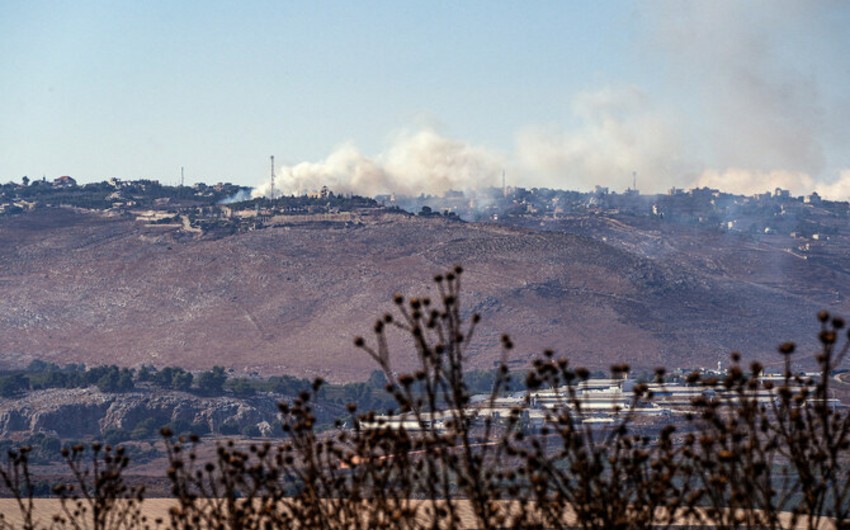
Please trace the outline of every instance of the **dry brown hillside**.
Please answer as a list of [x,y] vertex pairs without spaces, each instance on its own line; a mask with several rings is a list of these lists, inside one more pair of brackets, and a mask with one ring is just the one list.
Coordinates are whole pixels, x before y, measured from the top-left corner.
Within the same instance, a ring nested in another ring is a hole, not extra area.
[[487,368],[499,357],[499,333],[509,331],[516,341],[518,361],[551,346],[581,364],[602,368],[621,361],[648,368],[663,364],[672,367],[714,366],[734,348],[769,361],[777,342],[814,338],[816,311],[823,308],[845,315],[850,308],[842,295],[850,284],[842,253],[806,260],[785,249],[782,242],[734,235],[662,228],[603,218],[564,221],[544,227],[511,227],[396,215],[369,224],[344,228],[315,226],[269,228],[216,239],[193,238],[173,227],[147,227],[135,221],[61,209],[46,209],[0,219],[0,360],[6,365],[22,365],[35,358],[59,362],[173,365],[202,370],[217,364],[240,370],[346,380],[365,376],[374,366],[352,347],[352,336],[368,332],[375,317],[390,309],[393,292],[427,294],[432,275],[456,263],[464,264],[464,306],[484,316],[471,364]]

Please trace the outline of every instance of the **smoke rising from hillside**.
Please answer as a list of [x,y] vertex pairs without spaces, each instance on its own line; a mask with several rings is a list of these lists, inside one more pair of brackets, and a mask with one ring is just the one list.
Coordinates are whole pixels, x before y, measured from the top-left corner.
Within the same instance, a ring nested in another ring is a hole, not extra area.
[[776,188],[791,190],[794,195],[804,195],[815,191],[824,198],[835,200],[850,200],[850,170],[843,170],[836,179],[829,181],[820,181],[805,172],[798,172],[778,170],[763,172],[737,168],[731,168],[723,171],[711,170],[704,171],[693,183],[693,187],[708,187],[748,195],[772,191]]
[[688,148],[678,140],[672,119],[657,111],[645,93],[635,86],[620,89],[608,88],[580,93],[573,100],[572,110],[578,122],[578,127],[570,129],[555,125],[526,127],[517,134],[516,155],[523,173],[543,186],[584,190],[592,189],[595,184],[611,185],[614,189],[622,189],[632,184],[632,172],[637,172],[642,183],[654,189],[667,188],[675,184],[687,167],[681,158]]
[[[414,133],[402,134],[387,151],[374,157],[364,155],[351,143],[338,148],[323,161],[315,163],[305,162],[289,167],[282,168],[277,175],[276,187],[284,193],[298,194],[315,190],[325,186],[337,193],[354,193],[372,196],[380,194],[396,193],[404,195],[441,194],[449,190],[467,191],[498,184],[506,161],[500,155],[472,145],[443,137],[430,128]],[[269,195],[270,182],[255,189],[255,196]]]
[[841,41],[847,43],[845,23],[850,11],[848,3],[795,0],[694,2],[663,0],[646,5],[647,52],[657,57],[668,85],[678,93],[691,94],[692,107],[683,110],[682,117],[695,126],[681,129],[686,143],[694,148],[693,168],[701,175],[682,184],[689,186],[707,185],[739,193],[757,193],[780,186],[797,194],[815,191],[835,199],[848,199],[848,173],[847,126],[850,110],[850,96],[828,83],[833,70],[846,62]]
[[[850,199],[850,94],[829,82],[834,69],[847,68],[846,50],[850,43],[843,21],[850,19],[850,3],[794,0],[693,2],[678,0],[661,0],[640,5],[636,13],[636,48],[641,67],[652,81],[619,80],[574,94],[569,123],[531,123],[515,132],[513,152],[497,152],[425,129],[400,136],[382,154],[364,155],[352,143],[341,146],[321,162],[305,162],[280,170],[277,187],[285,193],[301,193],[327,186],[334,191],[371,195],[392,192],[405,195],[440,194],[451,189],[468,190],[500,184],[502,170],[507,169],[509,185],[589,190],[598,183],[619,191],[631,185],[633,172],[637,172],[637,187],[646,193],[662,192],[672,186],[687,188],[709,186],[735,193],[753,194],[781,187],[799,195],[816,191],[828,199]],[[268,182],[254,192],[268,194]]]

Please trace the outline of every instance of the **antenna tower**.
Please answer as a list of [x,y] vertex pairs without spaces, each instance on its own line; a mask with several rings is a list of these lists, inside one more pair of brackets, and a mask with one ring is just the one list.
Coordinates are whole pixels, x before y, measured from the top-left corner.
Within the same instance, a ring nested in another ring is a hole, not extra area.
[[270,198],[274,201],[275,191],[274,187],[275,185],[275,170],[274,157],[273,155],[270,157],[271,161],[271,166],[270,189]]
[[635,191],[637,191],[636,182],[636,171],[633,171],[633,184],[632,189]]
[[180,185],[182,188],[184,185],[184,167],[181,166],[181,170]]

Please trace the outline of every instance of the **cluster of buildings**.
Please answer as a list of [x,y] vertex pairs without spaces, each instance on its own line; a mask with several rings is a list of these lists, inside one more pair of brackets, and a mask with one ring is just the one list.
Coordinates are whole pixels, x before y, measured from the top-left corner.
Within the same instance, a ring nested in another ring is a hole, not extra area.
[[300,197],[281,197],[275,200],[250,198],[251,188],[227,183],[209,185],[198,183],[191,186],[165,186],[154,180],[143,179],[130,181],[113,178],[103,182],[80,185],[71,177],[63,176],[51,181],[44,179],[32,182],[25,178],[21,184],[10,183],[0,186],[0,214],[15,214],[44,207],[64,207],[94,212],[105,215],[129,217],[149,227],[176,229],[195,234],[213,233],[235,233],[283,223],[306,222],[329,222],[350,223],[357,222],[365,211],[373,211],[384,208],[372,200],[360,197],[339,197],[326,188],[317,193]]
[[508,218],[537,219],[543,221],[555,221],[577,215],[625,215],[652,218],[669,222],[698,225],[716,230],[768,234],[783,232],[798,237],[810,237],[818,234],[822,240],[829,235],[818,230],[825,217],[850,217],[850,203],[843,201],[826,201],[815,192],[805,196],[793,197],[789,190],[778,188],[772,192],[748,196],[736,195],[709,188],[698,188],[687,190],[672,188],[665,194],[644,195],[632,188],[622,193],[611,192],[608,187],[596,186],[592,192],[581,192],[542,188],[491,188],[470,192],[449,192],[441,196],[398,197],[390,195],[376,197],[381,203],[399,206],[414,213],[425,207],[435,211],[453,212],[465,220],[484,221],[499,221]]
[[211,186],[201,183],[190,186],[165,186],[154,180],[126,181],[114,178],[104,182],[79,185],[71,176],[61,176],[51,181],[44,179],[0,186],[0,214],[14,214],[42,206],[67,206],[135,216],[142,222],[174,225],[201,232],[218,229],[242,231],[289,222],[312,222],[318,220],[351,225],[358,223],[361,218],[379,211],[402,211],[427,216],[439,215],[469,221],[507,223],[555,223],[584,216],[626,216],[662,223],[684,225],[725,232],[789,237],[796,241],[794,251],[804,255],[823,246],[839,232],[837,220],[850,219],[850,203],[825,200],[816,193],[795,198],[788,190],[778,188],[772,192],[748,196],[735,195],[708,188],[686,190],[671,188],[666,194],[644,195],[632,187],[619,194],[599,185],[591,192],[581,192],[543,188],[495,187],[466,192],[450,191],[441,196],[406,197],[387,195],[370,198],[338,195],[326,187],[304,196],[251,199],[250,188],[222,182]]
[[[409,432],[428,431],[444,432],[455,418],[465,417],[479,423],[488,418],[495,422],[502,422],[513,416],[523,430],[535,432],[554,420],[561,411],[569,411],[573,422],[595,428],[603,428],[614,425],[627,414],[635,424],[650,431],[678,421],[695,410],[694,400],[700,399],[706,402],[727,400],[733,404],[738,398],[734,391],[728,391],[721,385],[689,384],[683,381],[644,384],[647,392],[638,397],[634,392],[636,381],[632,379],[590,378],[571,387],[552,388],[492,397],[488,395],[473,396],[469,407],[462,411],[444,410],[416,415],[412,412],[396,415],[379,416],[360,423],[363,429],[403,429]],[[760,376],[761,387],[748,391],[747,397],[768,406],[777,401],[777,394],[766,382],[777,388],[786,383],[783,375]],[[847,408],[839,399],[829,398],[826,404],[832,408]],[[706,379],[715,375],[722,379],[723,373],[710,371],[703,374]],[[819,374],[803,374],[802,380],[817,380]],[[799,383],[791,382],[796,388]],[[807,403],[812,404],[811,397]]]

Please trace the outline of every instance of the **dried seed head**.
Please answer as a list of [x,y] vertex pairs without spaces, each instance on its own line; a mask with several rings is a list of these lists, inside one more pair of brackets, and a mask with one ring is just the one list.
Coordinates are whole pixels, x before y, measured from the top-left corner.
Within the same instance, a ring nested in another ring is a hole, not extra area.
[[630,368],[628,364],[622,363],[624,364],[615,364],[610,367],[612,374],[617,375],[623,374],[629,372]]
[[826,345],[830,345],[835,343],[837,338],[836,333],[830,330],[824,330],[819,334],[819,338],[822,343]]
[[525,383],[526,388],[530,390],[536,390],[541,386],[542,382],[533,372],[528,372]]

